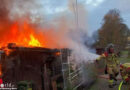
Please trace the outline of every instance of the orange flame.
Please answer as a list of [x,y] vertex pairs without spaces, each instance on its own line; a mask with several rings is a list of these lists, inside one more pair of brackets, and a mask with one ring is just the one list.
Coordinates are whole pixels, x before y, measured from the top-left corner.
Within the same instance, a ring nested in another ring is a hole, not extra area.
[[[64,33],[66,33],[66,31],[61,29],[64,29],[62,28],[57,28],[57,30],[54,29],[56,28],[50,27],[38,27],[38,25],[34,24],[30,24],[26,19],[24,22],[20,20],[21,21],[11,22],[8,21],[4,23],[2,22],[0,22],[0,48],[5,47],[7,47],[8,43],[14,43],[17,45],[15,46],[31,47],[37,47],[54,48],[64,48],[66,47],[68,43],[65,43],[69,40],[68,38],[64,38]],[[63,39],[66,40],[65,42],[64,40],[64,44],[59,41],[63,41]]]
[[56,56],[60,56],[62,54],[60,52],[56,52],[55,54]]
[[8,43],[17,43],[15,44],[19,46],[34,47],[32,46],[39,47],[43,47],[44,45],[43,46],[44,42],[43,33],[38,30],[34,27],[26,22],[25,22],[22,24],[20,24],[16,22],[17,23],[12,24],[9,29],[8,27],[7,29],[9,30],[5,30],[7,32],[4,32],[4,30],[3,31],[0,42],[0,47],[4,47],[7,46]]

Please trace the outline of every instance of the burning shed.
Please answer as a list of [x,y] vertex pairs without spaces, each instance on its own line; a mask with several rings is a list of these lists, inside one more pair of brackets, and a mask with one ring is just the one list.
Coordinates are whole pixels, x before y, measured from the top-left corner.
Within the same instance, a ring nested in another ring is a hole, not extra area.
[[[2,56],[1,60],[2,70],[2,78],[5,84],[6,83],[11,83],[15,85],[17,85],[18,82],[23,81],[30,81],[34,84],[33,86],[34,90],[52,90],[52,88],[55,90],[57,90],[58,87],[63,88],[62,67],[60,53],[61,53],[59,49],[51,49],[40,47],[25,47],[15,46],[17,45],[10,43],[12,44],[8,44],[8,53],[3,53]],[[58,83],[60,83],[60,85],[61,86],[57,87],[57,81],[58,79],[62,80]]]

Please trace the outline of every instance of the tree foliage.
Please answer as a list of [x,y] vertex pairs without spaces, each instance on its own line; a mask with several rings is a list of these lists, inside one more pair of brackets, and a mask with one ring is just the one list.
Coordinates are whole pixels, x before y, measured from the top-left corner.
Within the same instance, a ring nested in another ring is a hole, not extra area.
[[119,10],[113,9],[111,10],[105,15],[103,19],[103,23],[102,27],[98,30],[98,41],[96,43],[97,46],[102,47],[106,47],[106,45],[109,45],[107,44],[112,43],[116,45],[120,48],[121,48],[125,47],[127,43],[127,39],[129,31],[129,30],[126,24],[123,23],[123,19],[121,18]]

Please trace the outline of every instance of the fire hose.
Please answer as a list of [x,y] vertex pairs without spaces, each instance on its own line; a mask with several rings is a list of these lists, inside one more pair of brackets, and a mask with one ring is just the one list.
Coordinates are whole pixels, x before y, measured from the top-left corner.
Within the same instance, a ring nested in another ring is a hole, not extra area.
[[123,82],[122,80],[119,85],[118,90],[122,90],[121,89]]

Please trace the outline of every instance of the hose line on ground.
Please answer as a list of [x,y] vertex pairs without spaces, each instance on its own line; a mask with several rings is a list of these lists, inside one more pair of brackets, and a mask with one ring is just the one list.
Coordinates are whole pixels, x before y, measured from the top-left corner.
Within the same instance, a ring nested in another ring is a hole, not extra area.
[[123,81],[121,81],[119,86],[118,90],[122,90],[121,89],[123,83]]

